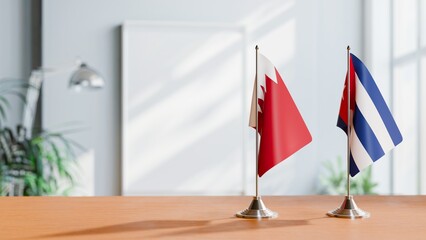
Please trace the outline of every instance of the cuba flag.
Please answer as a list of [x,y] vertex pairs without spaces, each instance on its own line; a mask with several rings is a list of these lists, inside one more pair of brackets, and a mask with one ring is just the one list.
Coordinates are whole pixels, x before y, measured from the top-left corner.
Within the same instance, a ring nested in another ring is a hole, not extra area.
[[[354,55],[350,53],[349,68],[349,73],[347,74],[338,119],[337,126],[347,133],[348,122],[351,121],[350,138],[349,147],[350,145],[350,173],[353,178],[356,174],[361,170],[368,166],[379,159],[396,146],[401,143],[403,138],[393,117],[385,101],[369,71],[361,61]],[[347,85],[348,77],[350,73],[350,109],[352,119],[348,119]]]

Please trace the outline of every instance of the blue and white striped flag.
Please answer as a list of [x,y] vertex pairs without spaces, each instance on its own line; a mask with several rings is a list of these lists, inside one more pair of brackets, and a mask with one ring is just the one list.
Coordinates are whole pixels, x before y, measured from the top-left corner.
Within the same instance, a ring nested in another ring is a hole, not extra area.
[[[351,105],[350,107],[352,119],[351,123],[350,148],[350,172],[351,176],[355,176],[358,172],[379,159],[396,146],[402,141],[402,136],[389,109],[374,80],[366,67],[355,55],[350,54],[350,71],[351,87],[350,91]],[[347,78],[346,76],[345,86],[341,103],[337,125],[339,127],[347,133],[348,116],[347,112],[348,108],[347,95]]]

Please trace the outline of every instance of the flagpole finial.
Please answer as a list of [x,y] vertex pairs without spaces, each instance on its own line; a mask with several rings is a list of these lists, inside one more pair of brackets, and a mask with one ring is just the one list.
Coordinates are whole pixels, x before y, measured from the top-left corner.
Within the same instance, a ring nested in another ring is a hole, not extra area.
[[259,48],[257,44],[255,47],[255,50],[258,50]]
[[351,49],[349,45],[348,44],[347,49],[349,51]]

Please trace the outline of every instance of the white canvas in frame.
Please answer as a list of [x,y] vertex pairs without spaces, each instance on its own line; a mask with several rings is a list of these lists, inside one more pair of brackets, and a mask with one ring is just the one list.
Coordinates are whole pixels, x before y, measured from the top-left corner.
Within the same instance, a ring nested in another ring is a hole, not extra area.
[[243,108],[247,100],[243,90],[246,86],[245,65],[245,36],[243,28],[234,26],[210,24],[142,22],[126,22],[122,28],[122,195],[233,195],[242,194],[244,186],[244,164],[243,159],[244,137],[243,128],[247,128],[247,110]]

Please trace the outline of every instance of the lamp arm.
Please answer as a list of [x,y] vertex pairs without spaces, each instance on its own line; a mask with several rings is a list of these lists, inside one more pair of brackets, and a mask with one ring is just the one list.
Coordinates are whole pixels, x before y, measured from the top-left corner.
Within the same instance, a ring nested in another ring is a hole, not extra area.
[[22,124],[23,126],[26,130],[27,137],[31,137],[33,128],[35,115],[37,111],[37,104],[39,99],[40,91],[43,79],[43,76],[42,72],[38,72],[37,70],[33,70],[29,79],[29,83],[31,87],[27,89],[26,97],[26,101],[23,110],[23,117]]
[[27,137],[31,137],[34,124],[34,120],[37,110],[37,104],[39,99],[42,83],[46,76],[47,75],[58,74],[80,66],[83,62],[79,59],[77,59],[74,65],[63,66],[54,68],[48,67],[40,67],[32,71],[29,79],[29,83],[31,87],[27,90],[26,98],[26,102],[23,111],[23,116],[22,125],[26,128]]
[[43,79],[46,75],[57,74],[71,70],[80,66],[83,62],[78,58],[74,61],[76,62],[72,65],[70,64],[57,67],[47,67],[41,66],[31,72],[33,73],[37,73],[37,72],[42,75],[43,75]]

